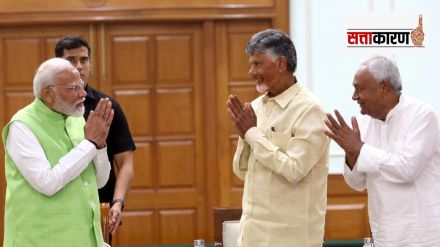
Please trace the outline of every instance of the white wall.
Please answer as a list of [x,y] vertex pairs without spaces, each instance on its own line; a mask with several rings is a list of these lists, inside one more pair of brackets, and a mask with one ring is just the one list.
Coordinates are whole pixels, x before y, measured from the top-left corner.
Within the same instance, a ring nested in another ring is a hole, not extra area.
[[[436,0],[303,0],[290,0],[290,34],[296,46],[298,55],[298,67],[296,75],[301,83],[311,89],[322,102],[327,111],[340,110],[347,120],[352,115],[359,114],[359,109],[356,103],[351,100],[353,91],[352,84],[353,76],[361,61],[376,53],[369,54],[368,48],[361,52],[348,52],[344,43],[347,27],[347,15],[355,13],[365,13],[369,12],[384,13],[414,13],[415,19],[419,13],[423,15],[423,20],[425,37],[424,48],[416,52],[390,54],[395,57],[401,74],[404,94],[420,99],[434,106],[440,114],[440,73],[440,1]],[[337,173],[342,172],[343,158],[343,152],[336,144],[332,142],[330,158],[330,172]]]

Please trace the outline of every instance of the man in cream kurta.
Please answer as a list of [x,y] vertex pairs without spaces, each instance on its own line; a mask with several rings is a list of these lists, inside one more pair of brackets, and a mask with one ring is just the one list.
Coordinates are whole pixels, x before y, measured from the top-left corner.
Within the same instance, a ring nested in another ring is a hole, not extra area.
[[[274,30],[266,30],[253,36],[248,44],[247,52],[251,66],[249,73],[256,80],[258,92],[265,93],[251,103],[242,104],[237,96],[231,95],[228,100],[228,111],[240,137],[233,161],[233,170],[236,175],[245,180],[242,206],[243,210],[238,245],[252,247],[264,246],[303,247],[321,247],[323,242],[324,224],[326,208],[328,161],[328,139],[324,133],[325,127],[322,121],[325,115],[322,108],[310,91],[300,85],[293,74],[296,68],[296,53],[292,42],[284,33]],[[280,43],[289,48],[282,50],[278,49]]]
[[361,116],[352,120],[353,129],[349,128],[339,113],[337,113],[338,123],[330,114],[327,123],[329,127],[328,135],[334,139],[346,152],[346,162],[344,174],[345,180],[350,187],[359,191],[368,189],[368,206],[371,229],[376,247],[423,247],[440,246],[440,139],[439,118],[431,107],[419,101],[401,95],[401,85],[399,72],[394,62],[386,57],[376,56],[363,63],[357,72],[353,82],[355,89],[353,97],[361,106],[361,113],[369,116]]

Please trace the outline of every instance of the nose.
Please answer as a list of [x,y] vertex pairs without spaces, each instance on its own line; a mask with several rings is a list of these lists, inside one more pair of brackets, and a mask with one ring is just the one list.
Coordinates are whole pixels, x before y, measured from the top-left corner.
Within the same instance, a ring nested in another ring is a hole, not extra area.
[[352,96],[352,100],[354,100],[355,101],[359,99],[359,97],[357,93],[355,92],[357,91],[355,91]]
[[75,59],[75,60],[71,62],[74,67],[79,70],[82,69],[82,65],[79,59]]
[[87,93],[83,87],[80,87],[79,91],[78,92],[80,97],[82,98],[87,96]]
[[252,78],[255,74],[255,70],[253,65],[252,65],[249,70],[248,73]]

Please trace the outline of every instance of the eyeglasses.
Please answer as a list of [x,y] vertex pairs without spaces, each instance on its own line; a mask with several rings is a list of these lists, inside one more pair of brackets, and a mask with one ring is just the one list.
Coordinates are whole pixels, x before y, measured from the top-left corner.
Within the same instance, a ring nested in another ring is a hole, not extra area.
[[79,89],[84,89],[85,85],[84,81],[81,79],[79,84],[74,84],[71,86],[57,85],[49,84],[48,87],[58,87],[67,88],[69,92],[73,94],[74,94],[81,90]]

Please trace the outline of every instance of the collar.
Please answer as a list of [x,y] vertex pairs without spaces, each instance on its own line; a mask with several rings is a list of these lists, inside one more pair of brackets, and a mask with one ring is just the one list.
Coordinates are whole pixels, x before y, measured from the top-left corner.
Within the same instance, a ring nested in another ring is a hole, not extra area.
[[63,120],[67,118],[62,114],[53,110],[46,105],[41,99],[37,98],[36,97],[33,103],[34,103],[36,107],[36,110],[39,112],[43,115],[56,120]]
[[96,99],[100,99],[99,98],[98,94],[97,96],[95,90],[87,84],[86,85],[84,89],[85,90],[87,94],[86,98]]
[[304,88],[298,83],[300,82],[297,82],[291,86],[280,94],[274,97],[269,97],[266,92],[262,99],[262,102],[265,103],[269,101],[274,101],[283,109],[287,106],[290,101]]
[[405,97],[402,95],[400,95],[399,100],[399,101],[388,113],[386,117],[385,122],[391,121],[389,120],[395,115],[399,113],[403,107],[406,101]]

